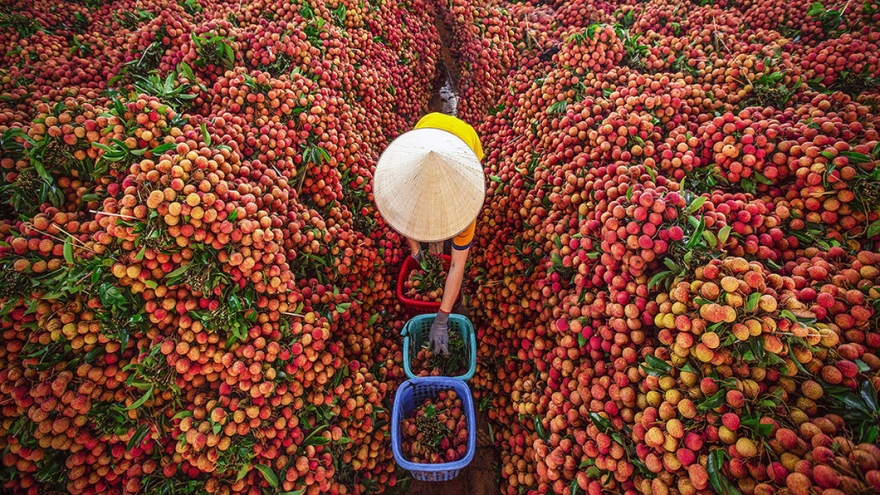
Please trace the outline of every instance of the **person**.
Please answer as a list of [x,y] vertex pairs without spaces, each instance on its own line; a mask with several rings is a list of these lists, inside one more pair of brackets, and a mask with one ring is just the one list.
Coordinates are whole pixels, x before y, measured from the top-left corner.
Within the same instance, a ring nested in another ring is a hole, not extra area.
[[421,118],[414,128],[391,142],[379,158],[373,178],[373,194],[379,213],[391,227],[407,239],[413,258],[420,263],[424,256],[420,243],[433,243],[451,240],[450,265],[445,283],[439,310],[432,323],[429,338],[433,352],[448,355],[448,320],[460,292],[465,268],[475,231],[476,219],[485,198],[485,182],[481,163],[483,152],[479,138],[473,127],[456,117],[440,113],[430,113]]

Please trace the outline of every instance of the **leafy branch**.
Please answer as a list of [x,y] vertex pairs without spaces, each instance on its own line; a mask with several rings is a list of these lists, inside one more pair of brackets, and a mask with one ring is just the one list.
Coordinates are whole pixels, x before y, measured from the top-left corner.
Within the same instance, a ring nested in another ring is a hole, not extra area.
[[[136,90],[142,93],[154,96],[159,99],[170,104],[176,110],[184,110],[189,108],[190,102],[195,99],[198,95],[191,92],[194,87],[190,82],[182,83],[178,80],[178,70],[168,72],[168,75],[163,79],[156,73],[152,73],[147,76],[136,75],[134,85]],[[194,82],[194,78],[189,80]]]

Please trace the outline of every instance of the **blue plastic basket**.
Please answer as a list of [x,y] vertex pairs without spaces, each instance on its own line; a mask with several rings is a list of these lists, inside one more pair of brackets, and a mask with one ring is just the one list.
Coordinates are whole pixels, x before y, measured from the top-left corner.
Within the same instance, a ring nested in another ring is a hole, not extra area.
[[[432,323],[437,313],[416,316],[407,322],[401,332],[404,337],[403,352],[403,361],[405,373],[408,379],[418,378],[412,369],[412,360],[418,351],[428,340]],[[448,322],[450,332],[458,332],[463,341],[469,364],[467,371],[462,375],[451,377],[460,380],[468,381],[475,374],[477,358],[476,338],[474,328],[469,319],[461,315],[450,313]]]
[[[424,377],[405,381],[397,390],[393,404],[391,432],[392,449],[395,460],[400,467],[410,471],[414,479],[421,481],[447,481],[455,478],[474,458],[476,447],[476,419],[473,401],[470,389],[464,381],[445,377]],[[466,418],[468,433],[467,453],[464,458],[454,462],[433,464],[414,463],[406,460],[402,452],[402,434],[400,430],[402,420],[427,398],[435,398],[438,392],[454,389],[461,399]]]

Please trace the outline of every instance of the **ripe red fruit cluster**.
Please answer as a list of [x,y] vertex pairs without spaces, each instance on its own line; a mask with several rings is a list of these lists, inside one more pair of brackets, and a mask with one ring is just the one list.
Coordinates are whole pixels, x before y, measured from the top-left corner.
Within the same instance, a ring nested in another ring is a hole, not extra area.
[[264,489],[310,493],[360,493],[396,484],[395,468],[386,436],[389,411],[382,406],[403,376],[398,334],[404,320],[390,287],[402,246],[375,210],[371,194],[371,169],[384,145],[423,115],[435,76],[436,33],[421,3],[370,8],[342,4],[331,12],[321,5],[152,2],[72,5],[63,19],[48,2],[16,2],[4,11],[0,40],[5,54],[0,109],[2,188],[0,326],[3,335],[0,428],[4,492],[134,493],[181,488],[212,493],[251,493]]
[[[488,201],[480,217],[471,275],[479,349],[476,391],[497,426],[495,441],[502,449],[502,493],[698,493],[704,490],[770,494],[871,490],[876,480],[876,437],[870,411],[877,402],[877,331],[868,329],[876,317],[877,284],[874,270],[880,224],[876,208],[865,207],[875,196],[878,147],[875,97],[863,84],[873,76],[871,10],[836,17],[835,8],[758,1],[744,5],[652,2],[592,9],[599,22],[618,22],[617,30],[569,22],[561,16],[581,3],[521,7],[525,49],[520,66],[511,72],[497,109],[479,128],[487,153]],[[572,64],[570,33],[580,30],[583,42],[599,43],[605,32],[624,57],[579,69]],[[825,64],[832,51],[834,67],[859,66],[846,84],[816,80],[818,53]],[[847,399],[861,412],[846,414]],[[841,425],[865,433],[841,434]]]

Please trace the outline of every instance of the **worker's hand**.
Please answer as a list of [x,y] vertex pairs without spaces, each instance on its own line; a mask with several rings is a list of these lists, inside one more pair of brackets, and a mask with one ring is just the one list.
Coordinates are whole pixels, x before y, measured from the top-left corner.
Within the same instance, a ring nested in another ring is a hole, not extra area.
[[424,257],[424,250],[420,247],[418,251],[412,254],[412,256],[421,268],[422,261]]
[[430,330],[430,340],[432,352],[436,354],[448,355],[448,322],[449,314],[447,313],[438,312],[434,320]]

